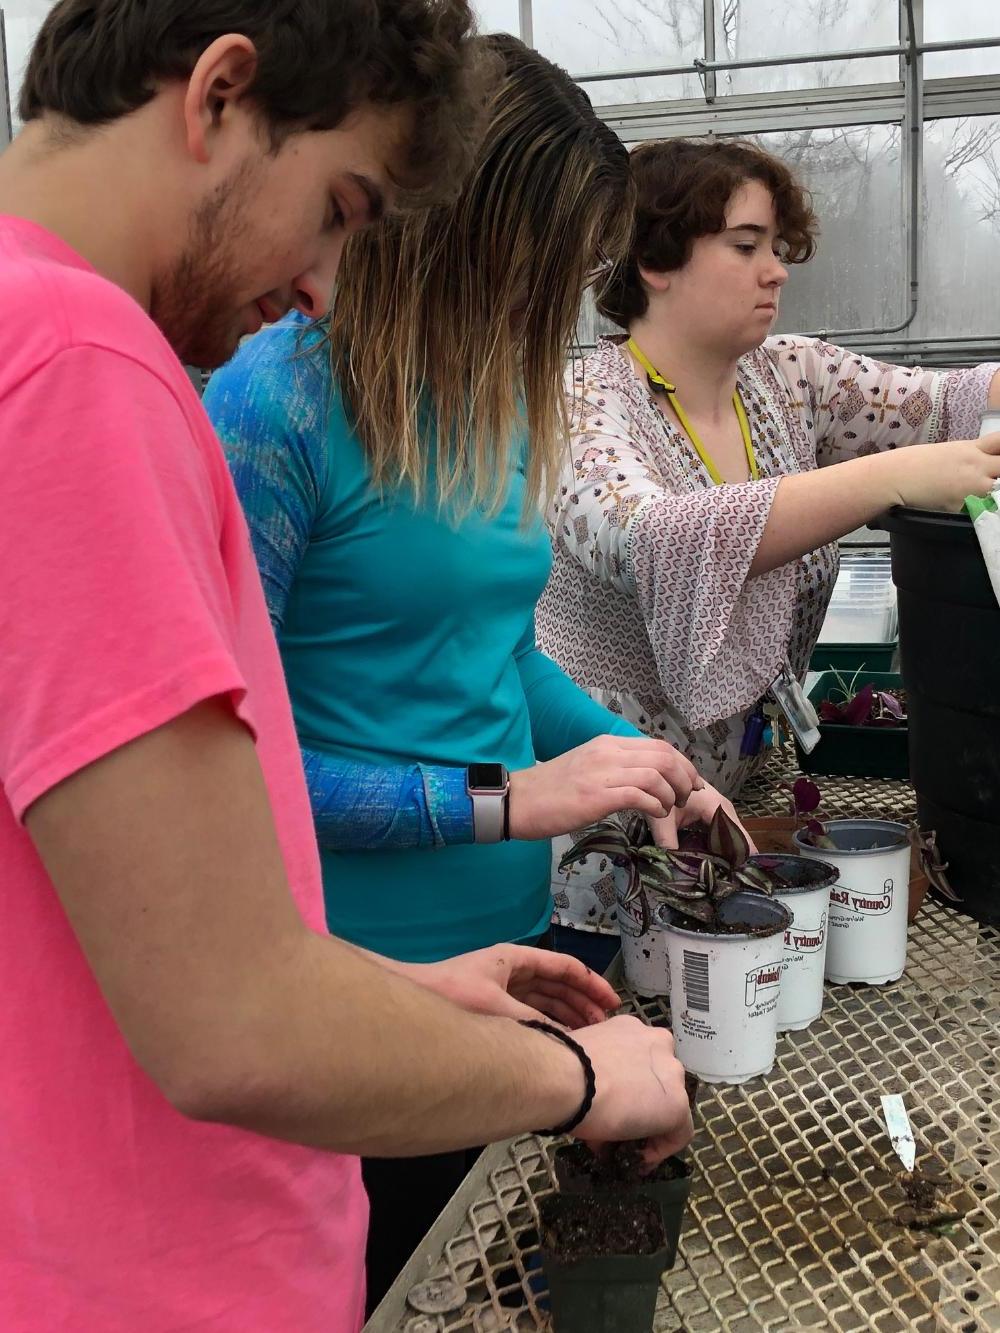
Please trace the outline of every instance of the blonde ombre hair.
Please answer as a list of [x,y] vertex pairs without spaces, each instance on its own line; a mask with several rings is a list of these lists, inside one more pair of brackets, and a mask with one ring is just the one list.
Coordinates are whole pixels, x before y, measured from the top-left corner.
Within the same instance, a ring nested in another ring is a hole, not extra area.
[[502,503],[516,461],[511,452],[523,420],[529,442],[525,463],[530,504],[542,496],[568,434],[563,379],[583,291],[600,260],[606,267],[628,255],[634,207],[627,155],[617,136],[597,118],[586,95],[562,70],[511,36],[482,38],[502,65],[484,139],[471,174],[455,202],[416,215],[394,218],[352,238],[341,271],[329,333],[334,371],[365,447],[375,487],[409,483],[419,500],[427,496],[429,463],[433,458],[438,504],[465,513],[474,505],[493,511]]

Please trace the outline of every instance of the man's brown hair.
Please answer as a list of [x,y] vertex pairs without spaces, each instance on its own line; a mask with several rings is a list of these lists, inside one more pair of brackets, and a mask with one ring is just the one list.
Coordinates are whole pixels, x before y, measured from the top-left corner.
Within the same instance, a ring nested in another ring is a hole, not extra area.
[[790,263],[804,262],[813,256],[818,226],[809,195],[786,164],[748,140],[710,138],[702,140],[676,138],[640,144],[629,157],[637,194],[636,228],[628,260],[617,267],[596,302],[601,313],[625,329],[646,313],[649,299],[639,271],[641,267],[658,273],[678,270],[689,260],[695,239],[724,231],[726,209],[733,195],[750,180],[761,182],[773,196],[783,261]]
[[250,95],[275,151],[291,133],[335,129],[353,109],[365,102],[378,106],[412,105],[413,127],[404,160],[399,164],[400,184],[410,190],[431,190],[435,199],[457,187],[473,156],[487,77],[468,40],[475,26],[466,0],[62,0],[48,14],[31,53],[18,106],[25,123],[52,112],[79,126],[103,126],[140,108],[152,99],[163,82],[188,78],[202,52],[218,37],[237,32],[254,42],[259,64]]

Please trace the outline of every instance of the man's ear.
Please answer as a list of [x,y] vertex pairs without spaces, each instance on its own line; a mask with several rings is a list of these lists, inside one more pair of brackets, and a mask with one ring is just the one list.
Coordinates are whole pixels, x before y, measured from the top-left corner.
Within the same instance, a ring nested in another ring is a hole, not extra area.
[[189,78],[184,101],[185,128],[188,151],[197,162],[204,164],[209,160],[215,138],[227,115],[241,98],[247,94],[256,76],[258,63],[256,48],[250,39],[240,34],[228,34],[218,38],[207,47],[198,60]]

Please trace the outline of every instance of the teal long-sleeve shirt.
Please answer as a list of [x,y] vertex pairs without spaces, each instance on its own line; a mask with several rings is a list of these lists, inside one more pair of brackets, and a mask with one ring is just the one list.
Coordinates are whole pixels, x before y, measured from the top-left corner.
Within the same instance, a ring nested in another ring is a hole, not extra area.
[[399,487],[379,495],[372,489],[365,454],[345,412],[317,333],[295,315],[253,340],[210,382],[205,402],[226,449],[247,518],[283,660],[302,751],[322,860],[328,924],[337,934],[392,956],[422,962],[507,939],[530,938],[547,928],[550,909],[549,842],[473,845],[472,809],[464,787],[466,764],[501,761],[513,771],[553,757],[602,733],[641,734],[587,697],[534,643],[534,606],[548,576],[551,552],[541,521],[523,522],[525,475],[517,469],[501,510],[490,516],[474,511],[456,522]]

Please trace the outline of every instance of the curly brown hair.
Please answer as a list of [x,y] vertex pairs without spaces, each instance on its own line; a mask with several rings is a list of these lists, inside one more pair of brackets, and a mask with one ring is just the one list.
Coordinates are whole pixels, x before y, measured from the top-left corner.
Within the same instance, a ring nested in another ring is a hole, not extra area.
[[59,0],[47,15],[30,56],[18,106],[25,124],[51,112],[80,127],[101,126],[125,116],[152,101],[161,82],[188,79],[201,53],[219,36],[238,32],[253,41],[259,62],[249,97],[259,112],[273,152],[294,132],[333,130],[362,102],[384,107],[406,103],[413,108],[413,129],[395,172],[401,186],[412,194],[446,199],[457,189],[474,156],[484,105],[495,72],[486,68],[471,38],[475,30],[469,0],[156,0]]
[[708,139],[670,139],[643,143],[631,152],[630,163],[637,194],[636,228],[629,259],[617,266],[596,301],[601,314],[626,329],[648,310],[648,296],[639,271],[640,266],[659,273],[677,270],[689,260],[695,239],[724,231],[726,210],[736,190],[752,179],[765,185],[773,196],[784,263],[802,263],[815,254],[818,223],[808,191],[798,182],[788,165],[748,140],[712,138]]

